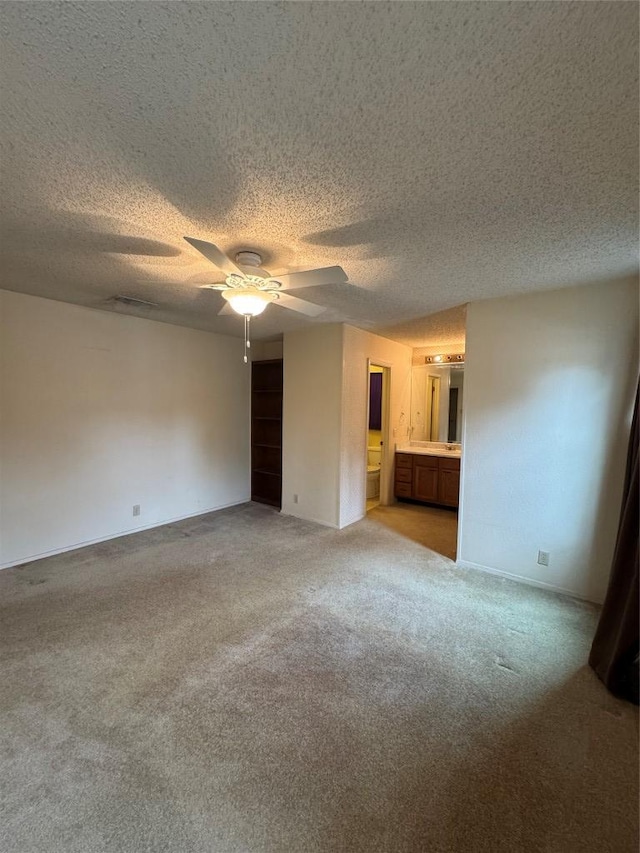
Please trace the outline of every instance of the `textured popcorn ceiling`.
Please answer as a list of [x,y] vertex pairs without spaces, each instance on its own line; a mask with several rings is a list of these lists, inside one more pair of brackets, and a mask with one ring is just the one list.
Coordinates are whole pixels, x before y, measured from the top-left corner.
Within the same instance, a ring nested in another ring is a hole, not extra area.
[[380,334],[413,347],[421,348],[421,355],[444,353],[456,353],[465,351],[466,315],[466,305],[462,305],[389,327],[383,327],[377,330]]
[[254,335],[268,337],[304,324],[339,320],[394,335],[416,347],[432,341],[416,318],[444,311],[443,333],[455,335],[447,310],[472,300],[627,275],[637,266],[637,5],[617,2],[499,3],[4,3],[0,4],[2,95],[1,287],[97,307],[117,293],[159,302],[158,309],[121,309],[166,321],[229,334],[241,334],[241,318],[216,316],[222,297],[197,288],[197,281],[220,280],[214,268],[181,239],[184,234],[212,240],[231,254],[239,248],[259,249],[272,273],[336,264],[344,266],[351,283],[297,292],[329,309],[314,321],[275,306],[254,322]]

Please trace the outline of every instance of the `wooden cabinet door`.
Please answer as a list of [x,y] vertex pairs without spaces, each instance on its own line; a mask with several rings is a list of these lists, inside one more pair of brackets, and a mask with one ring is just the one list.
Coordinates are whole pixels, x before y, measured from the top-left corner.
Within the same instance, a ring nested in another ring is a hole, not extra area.
[[438,471],[437,467],[429,467],[421,465],[415,465],[413,473],[413,491],[412,496],[415,500],[419,500],[427,502],[438,502]]
[[439,469],[438,504],[453,507],[457,507],[459,503],[460,461],[460,459],[445,458],[441,457],[438,459]]
[[439,470],[438,495],[438,503],[448,506],[458,507],[459,499],[459,487],[460,475],[459,470],[445,469]]

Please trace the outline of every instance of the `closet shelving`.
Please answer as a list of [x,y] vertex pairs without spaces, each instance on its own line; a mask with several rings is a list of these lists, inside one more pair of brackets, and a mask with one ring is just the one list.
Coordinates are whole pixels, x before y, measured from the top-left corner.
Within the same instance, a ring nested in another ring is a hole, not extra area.
[[282,402],[283,374],[282,359],[277,360],[257,361],[252,363],[251,430],[251,500],[281,508],[282,461]]

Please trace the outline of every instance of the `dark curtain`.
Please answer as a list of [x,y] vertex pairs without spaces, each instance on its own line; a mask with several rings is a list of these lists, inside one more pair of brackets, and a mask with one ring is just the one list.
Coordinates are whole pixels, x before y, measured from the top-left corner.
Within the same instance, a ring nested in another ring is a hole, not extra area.
[[370,373],[370,397],[369,420],[369,429],[374,430],[381,430],[382,398],[382,383],[383,373]]
[[637,392],[631,431],[621,516],[608,590],[588,662],[610,691],[620,697],[638,704],[639,652],[639,552],[638,537],[639,501],[639,468],[638,449],[639,445],[638,396]]

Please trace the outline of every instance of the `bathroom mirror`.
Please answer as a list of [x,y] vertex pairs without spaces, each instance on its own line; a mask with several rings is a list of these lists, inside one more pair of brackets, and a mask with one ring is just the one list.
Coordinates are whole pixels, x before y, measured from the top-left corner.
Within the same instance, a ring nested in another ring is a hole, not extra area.
[[411,441],[434,441],[450,443],[460,443],[462,434],[462,421],[464,374],[464,364],[426,364],[412,367],[411,398]]

